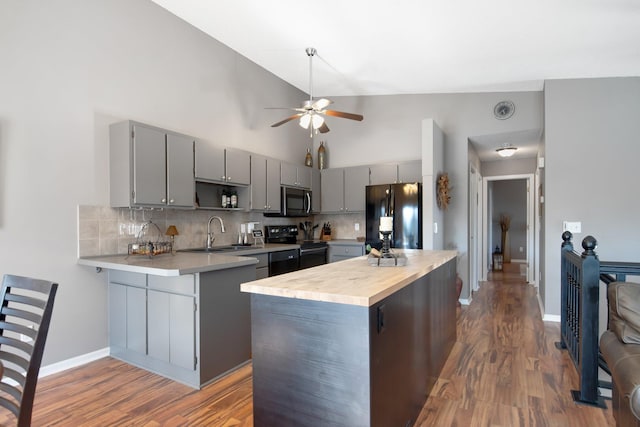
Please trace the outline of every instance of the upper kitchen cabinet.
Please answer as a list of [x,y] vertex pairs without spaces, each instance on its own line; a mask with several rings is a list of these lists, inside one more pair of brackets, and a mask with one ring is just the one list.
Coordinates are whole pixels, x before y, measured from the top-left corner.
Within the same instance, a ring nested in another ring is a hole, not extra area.
[[365,166],[354,167],[325,169],[321,171],[321,207],[323,213],[334,213],[361,212],[365,211],[366,200],[365,199],[366,186],[369,185],[369,168]]
[[251,209],[271,213],[280,212],[280,201],[281,197],[280,190],[281,161],[255,154],[251,154]]
[[307,189],[311,189],[311,168],[302,165],[298,165],[282,162],[281,165],[281,175],[280,182],[282,185]]
[[196,180],[220,182],[225,184],[250,185],[250,153],[240,150],[219,147],[197,140],[195,152],[195,174]]
[[414,161],[403,162],[398,164],[398,180],[397,182],[401,183],[422,182],[422,160],[416,160]]
[[194,208],[194,138],[144,124],[131,121],[126,121],[110,125],[110,198],[112,207],[161,207]]
[[415,161],[411,161],[389,164],[378,164],[370,166],[370,184],[372,185],[397,183],[418,182],[422,182],[422,163],[420,159]]
[[398,164],[378,164],[370,166],[370,185],[397,183],[397,178]]

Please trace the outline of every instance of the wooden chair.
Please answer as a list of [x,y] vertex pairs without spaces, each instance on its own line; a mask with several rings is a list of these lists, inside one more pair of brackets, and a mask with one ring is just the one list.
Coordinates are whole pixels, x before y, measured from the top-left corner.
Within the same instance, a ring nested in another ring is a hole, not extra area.
[[31,422],[33,403],[40,368],[58,284],[47,281],[5,274],[0,292],[0,358],[4,371],[0,386],[0,406],[9,409],[17,418],[17,427],[29,426]]

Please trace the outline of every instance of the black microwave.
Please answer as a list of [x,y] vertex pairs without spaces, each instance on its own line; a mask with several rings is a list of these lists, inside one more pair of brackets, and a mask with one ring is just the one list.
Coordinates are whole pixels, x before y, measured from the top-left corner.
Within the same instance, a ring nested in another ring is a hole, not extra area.
[[307,190],[282,186],[281,189],[281,194],[280,213],[265,213],[264,216],[296,217],[306,217],[310,215],[311,211],[311,191]]

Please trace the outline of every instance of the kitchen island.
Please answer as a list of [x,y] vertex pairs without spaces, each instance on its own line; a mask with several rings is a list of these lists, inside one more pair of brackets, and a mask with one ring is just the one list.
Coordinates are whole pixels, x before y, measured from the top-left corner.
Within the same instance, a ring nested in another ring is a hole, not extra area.
[[253,248],[221,253],[187,253],[165,254],[153,257],[117,255],[79,258],[78,264],[107,271],[108,299],[109,350],[111,356],[183,383],[195,388],[199,388],[231,370],[249,361],[251,357],[250,295],[240,292],[240,283],[255,280],[258,260],[251,255],[263,255],[268,251],[290,249],[292,245],[278,245],[277,247]]
[[408,256],[407,266],[398,267],[371,267],[364,256],[266,279],[242,284],[240,289],[251,294],[254,418],[255,426],[406,426],[414,423],[436,380],[456,339],[456,251],[396,250]]

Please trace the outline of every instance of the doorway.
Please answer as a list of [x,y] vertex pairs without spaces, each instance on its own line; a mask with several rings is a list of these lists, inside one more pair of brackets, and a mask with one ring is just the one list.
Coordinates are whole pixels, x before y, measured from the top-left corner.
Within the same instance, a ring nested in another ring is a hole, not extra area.
[[[482,280],[487,280],[488,273],[492,267],[492,255],[497,245],[502,252],[510,251],[512,263],[519,263],[521,271],[527,282],[537,286],[535,274],[535,267],[537,260],[536,249],[534,243],[534,174],[529,174],[483,177],[482,204]],[[509,248],[502,248],[500,215],[509,216]]]

